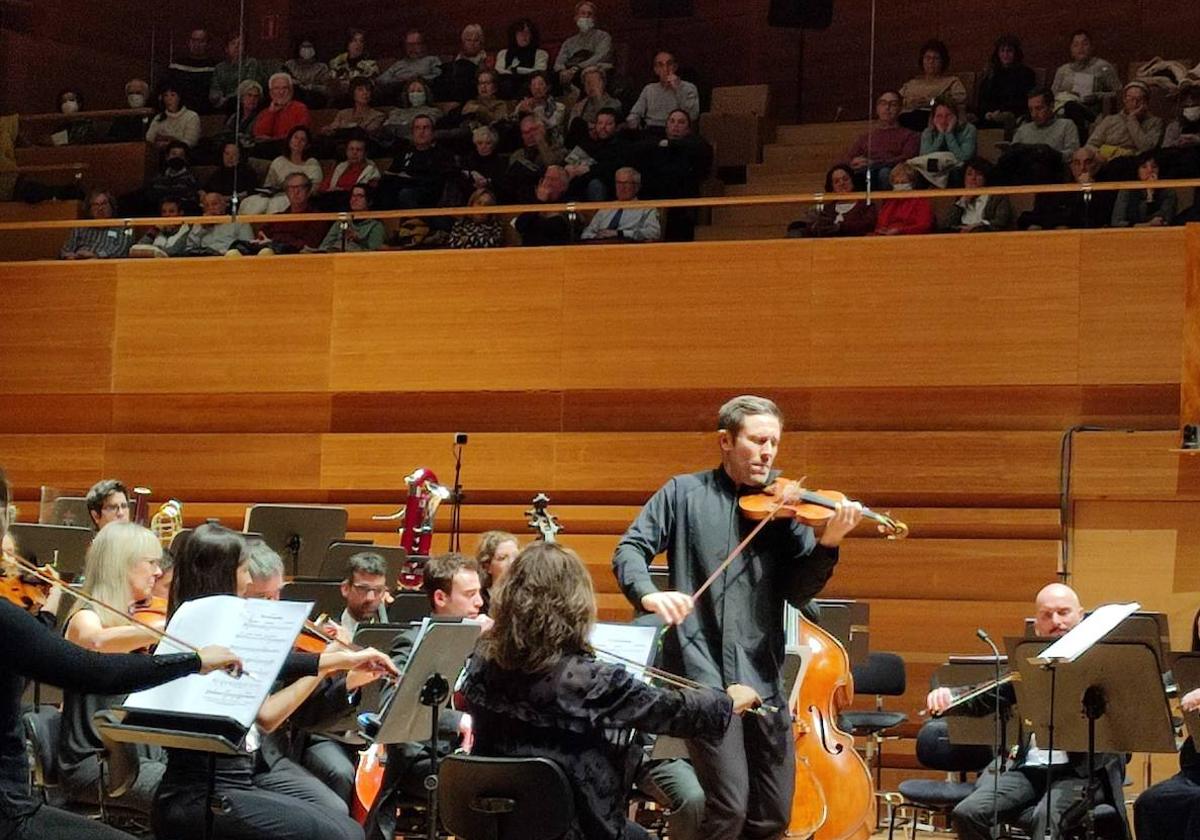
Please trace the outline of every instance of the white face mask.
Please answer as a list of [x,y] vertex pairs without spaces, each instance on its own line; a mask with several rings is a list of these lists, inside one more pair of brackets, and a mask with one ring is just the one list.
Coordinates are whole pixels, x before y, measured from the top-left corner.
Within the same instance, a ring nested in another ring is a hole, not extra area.
[[903,182],[901,183],[896,183],[891,186],[894,191],[909,191],[913,189],[913,184],[909,182]]
[[132,93],[127,95],[129,107],[133,109],[139,109],[145,106],[145,98],[144,94]]
[[60,105],[62,114],[73,114],[79,112],[79,103],[75,100],[67,100]]
[[302,47],[299,52],[300,58],[306,61],[312,61],[315,57],[315,49],[311,47]]
[[425,105],[426,101],[426,94],[422,91],[414,91],[409,93],[409,100],[412,107],[420,107]]
[[1200,106],[1189,106],[1182,109],[1182,115],[1188,122],[1194,122],[1200,119]]
[[577,26],[580,32],[586,33],[594,28],[594,18],[579,17],[576,21]]

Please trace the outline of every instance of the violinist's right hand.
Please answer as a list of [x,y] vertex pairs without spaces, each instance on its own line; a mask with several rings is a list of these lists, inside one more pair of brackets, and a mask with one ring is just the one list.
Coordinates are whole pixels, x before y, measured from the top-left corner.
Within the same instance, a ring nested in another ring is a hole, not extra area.
[[757,708],[762,705],[762,698],[754,689],[744,685],[735,683],[727,687],[726,692],[733,701],[733,713],[740,715],[747,711]]
[[201,648],[198,652],[201,664],[200,673],[205,674],[215,671],[225,671],[234,676],[240,676],[244,667],[241,658],[231,650],[223,646],[215,645],[210,645]]
[[942,687],[933,690],[928,693],[926,701],[926,708],[932,714],[941,713],[950,706],[953,701],[953,697],[949,688]]
[[669,625],[676,625],[681,623],[692,611],[694,607],[692,596],[676,591],[661,591],[648,594],[642,597],[641,605],[644,610],[657,614]]

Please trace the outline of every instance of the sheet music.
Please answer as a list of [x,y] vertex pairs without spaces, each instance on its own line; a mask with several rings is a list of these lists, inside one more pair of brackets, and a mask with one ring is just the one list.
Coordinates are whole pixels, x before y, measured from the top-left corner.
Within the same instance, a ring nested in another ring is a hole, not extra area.
[[[231,595],[217,595],[183,603],[165,630],[171,636],[198,647],[213,644],[229,647],[242,658],[246,673],[240,678],[234,678],[220,671],[204,675],[194,674],[129,696],[123,705],[127,708],[170,713],[187,713],[232,718],[247,730],[251,726],[312,607],[311,603],[239,598]],[[170,640],[162,640],[154,655],[184,652]]]
[[1099,607],[1071,630],[1030,660],[1040,664],[1046,664],[1052,662],[1072,662],[1084,653],[1111,631],[1127,617],[1141,608],[1139,603],[1134,602],[1122,604],[1109,604]]
[[[588,640],[595,650],[597,659],[624,667],[637,678],[648,681],[644,666],[652,665],[655,657],[657,637],[660,627],[611,623],[595,623]],[[645,664],[640,667],[624,660]]]

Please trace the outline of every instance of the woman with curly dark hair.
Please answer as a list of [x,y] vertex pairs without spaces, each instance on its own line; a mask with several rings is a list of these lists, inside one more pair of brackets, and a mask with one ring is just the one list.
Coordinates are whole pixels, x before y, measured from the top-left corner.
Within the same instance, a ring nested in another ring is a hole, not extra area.
[[595,597],[589,573],[576,553],[560,545],[538,541],[527,546],[514,560],[493,602],[494,628],[482,637],[461,686],[474,721],[474,754],[488,756],[541,756],[557,762],[573,782],[575,805],[574,824],[566,836],[570,840],[615,840],[644,834],[626,821],[625,746],[625,740],[611,737],[612,732],[629,729],[687,737],[722,734],[733,715],[755,707],[761,700],[753,689],[735,683],[722,692],[712,689],[662,689],[643,683],[620,666],[598,662],[588,640],[595,618]]

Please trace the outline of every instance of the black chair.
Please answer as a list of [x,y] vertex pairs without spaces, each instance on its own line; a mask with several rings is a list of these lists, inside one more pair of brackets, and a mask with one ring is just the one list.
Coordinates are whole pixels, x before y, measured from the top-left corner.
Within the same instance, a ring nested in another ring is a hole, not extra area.
[[61,804],[59,785],[58,746],[61,728],[61,712],[53,706],[43,705],[22,714],[22,722],[30,763],[32,785],[45,803],[55,805]]
[[900,782],[898,789],[904,800],[892,813],[889,822],[889,840],[894,832],[896,810],[909,809],[913,812],[910,837],[915,837],[919,813],[947,815],[976,789],[975,783],[967,780],[968,774],[981,772],[994,758],[994,748],[984,745],[956,745],[950,742],[947,720],[934,718],[926,722],[918,733],[916,748],[917,761],[925,768],[947,772],[947,780],[910,779]]
[[450,755],[442,762],[439,774],[438,799],[442,822],[450,833],[461,840],[557,840],[567,833],[574,819],[573,790],[562,769],[553,761],[543,758],[499,758],[459,755]]
[[906,673],[903,659],[895,653],[872,652],[860,663],[852,668],[855,696],[875,695],[875,709],[868,711],[846,711],[839,716],[839,725],[842,730],[867,739],[866,752],[867,762],[875,765],[877,795],[888,806],[889,816],[895,803],[894,794],[882,790],[882,762],[884,733],[906,722],[909,718],[905,713],[883,710],[884,696],[902,696],[906,689]]

